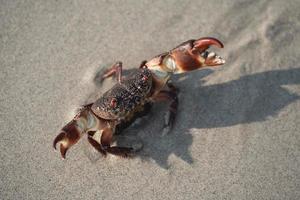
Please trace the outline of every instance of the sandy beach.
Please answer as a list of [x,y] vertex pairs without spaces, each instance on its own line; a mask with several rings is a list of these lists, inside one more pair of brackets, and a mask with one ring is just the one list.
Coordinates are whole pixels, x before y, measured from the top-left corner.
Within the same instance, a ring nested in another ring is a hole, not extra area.
[[[1,1],[0,12],[0,150],[0,199],[173,199],[300,199],[300,11],[300,2],[296,0],[282,1],[250,1],[246,0],[226,1],[215,0],[209,1],[92,1]],[[136,68],[144,60],[171,49],[184,41],[207,36],[216,37],[224,43],[225,49],[212,49],[226,59],[226,64],[220,67],[174,76],[172,81],[180,88],[178,113],[175,126],[169,135],[161,135],[166,108],[165,104],[156,104],[150,114],[124,132],[120,139],[143,143],[143,149],[132,160],[109,155],[105,158],[95,151],[84,138],[67,152],[67,159],[62,160],[59,153],[52,148],[53,140],[63,126],[73,118],[79,106],[96,99],[114,84],[115,80],[109,79],[101,85],[96,77],[101,71],[120,59],[125,69]]]

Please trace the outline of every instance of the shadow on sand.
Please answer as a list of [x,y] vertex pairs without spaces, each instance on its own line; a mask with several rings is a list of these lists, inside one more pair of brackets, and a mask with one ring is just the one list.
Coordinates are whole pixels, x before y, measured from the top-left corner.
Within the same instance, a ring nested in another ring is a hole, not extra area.
[[[264,121],[271,116],[275,116],[281,109],[300,98],[299,96],[290,92],[282,86],[293,84],[300,84],[300,68],[286,70],[277,70],[248,75],[240,78],[240,79],[218,84],[206,86],[201,86],[200,79],[213,72],[210,70],[203,70],[174,78],[174,83],[179,87],[181,92],[179,98],[179,109],[175,125],[171,133],[162,137],[161,134],[161,129],[156,127],[162,127],[163,114],[161,110],[167,110],[166,106],[160,105],[154,106],[150,114],[138,124],[125,130],[122,134],[136,137],[142,140],[144,147],[138,155],[144,160],[152,159],[159,165],[164,168],[169,168],[168,158],[172,153],[188,163],[193,163],[193,159],[190,154],[189,148],[193,141],[193,136],[188,131],[193,128],[198,129],[205,128],[226,127],[241,124]],[[95,81],[96,85],[100,86],[96,74]]]

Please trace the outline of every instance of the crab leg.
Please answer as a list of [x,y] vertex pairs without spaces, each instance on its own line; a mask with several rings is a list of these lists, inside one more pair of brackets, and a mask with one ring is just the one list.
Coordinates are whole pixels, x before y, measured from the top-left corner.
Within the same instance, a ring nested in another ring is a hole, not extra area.
[[167,113],[165,122],[164,126],[165,132],[169,132],[173,125],[175,121],[178,105],[178,98],[177,93],[178,95],[178,89],[173,85],[169,83],[168,86],[170,90],[169,91],[163,90],[158,93],[155,97],[155,100],[158,101],[166,101],[170,102],[169,109],[168,113]]
[[94,135],[96,131],[90,131],[86,134],[88,134],[88,142],[99,152],[103,155],[106,155],[106,153],[103,149],[101,145],[93,138],[93,134]]
[[113,133],[111,129],[109,128],[107,128],[103,130],[101,138],[101,145],[105,151],[112,154],[123,157],[127,157],[131,155],[130,154],[134,153],[134,149],[129,147],[121,147],[115,146],[111,147],[110,144],[112,143]]
[[103,80],[114,75],[116,75],[118,79],[118,82],[121,83],[122,75],[122,62],[119,61],[117,62],[105,71],[101,76],[101,82],[105,81]]

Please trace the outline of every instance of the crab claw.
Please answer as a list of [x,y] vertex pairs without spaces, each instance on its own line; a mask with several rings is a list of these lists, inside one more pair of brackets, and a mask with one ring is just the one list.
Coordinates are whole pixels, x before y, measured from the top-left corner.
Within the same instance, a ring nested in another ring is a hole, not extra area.
[[220,48],[224,48],[224,46],[218,39],[210,37],[204,37],[206,38],[201,38],[197,40],[196,39],[193,43],[194,47],[193,47],[192,51],[197,51],[202,52],[206,50],[212,45],[213,45]]
[[173,69],[172,71],[176,73],[182,73],[187,71],[191,71],[206,66],[215,66],[224,64],[225,60],[216,54],[217,53],[206,51],[211,46],[215,46],[223,49],[224,45],[218,39],[210,37],[204,37],[206,38],[201,38],[197,40],[189,40],[181,44],[172,50],[170,52],[169,56],[166,56],[165,61],[166,68]]
[[77,127],[76,125],[76,121],[73,120],[65,126],[63,127],[59,135],[54,139],[53,144],[54,149],[56,149],[57,143],[60,143],[60,150],[62,158],[65,159],[67,150],[80,139],[80,132]]
[[209,52],[207,49],[211,46],[215,46],[219,48],[223,48],[225,46],[218,39],[210,37],[206,37],[195,40],[189,40],[179,45],[170,51],[159,55],[146,62],[145,65],[147,67],[163,82],[167,81],[170,73],[174,73],[176,74],[194,70],[207,66],[216,66],[225,64],[225,60],[213,52]]
[[212,45],[213,45],[220,48],[224,48],[224,45],[217,39],[208,37],[206,38],[202,38],[197,40],[193,43],[194,45],[193,49],[191,51],[194,53],[200,53],[200,56],[205,59],[204,64],[204,66],[214,66],[221,65],[225,63],[225,61],[222,57],[218,56],[215,52],[211,52],[207,51],[208,48]]

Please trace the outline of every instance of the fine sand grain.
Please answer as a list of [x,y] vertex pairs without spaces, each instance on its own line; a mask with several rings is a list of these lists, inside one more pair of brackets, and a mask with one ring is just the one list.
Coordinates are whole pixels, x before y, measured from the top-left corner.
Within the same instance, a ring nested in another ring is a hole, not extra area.
[[[300,1],[247,1],[144,1],[8,1],[1,1],[0,12],[0,90],[0,199],[202,199],[300,199],[300,31]],[[72,119],[79,105],[92,101],[113,85],[114,80],[110,79],[102,85],[98,82],[97,73],[117,60],[122,60],[126,69],[137,67],[144,60],[170,49],[186,40],[204,36],[218,37],[225,45],[225,49],[214,49],[227,60],[226,64],[213,70],[207,69],[174,77],[174,81],[181,91],[179,109],[175,127],[169,135],[161,136],[166,105],[156,105],[148,117],[125,132],[133,142],[143,142],[144,149],[134,159],[123,159],[112,156],[103,158],[90,147],[84,138],[68,152],[66,161],[61,159],[59,153],[53,150],[52,141],[62,126]]]

